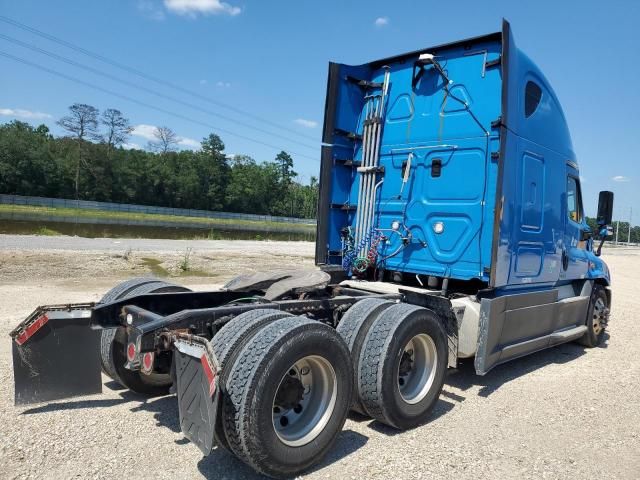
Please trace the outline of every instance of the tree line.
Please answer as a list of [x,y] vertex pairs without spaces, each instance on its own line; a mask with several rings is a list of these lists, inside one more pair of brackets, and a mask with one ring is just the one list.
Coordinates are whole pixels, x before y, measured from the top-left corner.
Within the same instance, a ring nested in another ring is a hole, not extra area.
[[0,125],[0,193],[137,204],[170,207],[311,218],[315,218],[318,189],[317,179],[313,176],[307,186],[297,181],[293,158],[284,150],[272,160],[259,162],[246,155],[226,156],[223,140],[213,132],[203,139],[199,150],[178,150],[179,138],[171,128],[164,126],[155,128],[154,139],[143,149],[125,148],[132,130],[129,120],[118,109],[107,109],[101,112],[91,105],[75,104],[69,107],[69,113],[56,122],[68,135],[54,137],[46,125],[35,126],[17,120]]
[[[612,226],[613,230],[613,234],[609,239],[609,241],[614,241],[616,237],[616,228],[618,231],[618,241],[623,243],[628,241],[628,238],[631,243],[640,243],[640,226],[631,226],[631,230],[629,233],[630,223],[628,222],[614,220]],[[599,231],[596,220],[597,219],[588,217],[586,219],[587,223],[593,232],[597,232]]]

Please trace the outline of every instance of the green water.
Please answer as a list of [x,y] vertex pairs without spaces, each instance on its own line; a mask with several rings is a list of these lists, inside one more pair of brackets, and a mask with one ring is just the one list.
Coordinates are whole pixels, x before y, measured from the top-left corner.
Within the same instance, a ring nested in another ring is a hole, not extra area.
[[103,224],[67,223],[44,220],[32,221],[0,219],[0,234],[43,235],[66,235],[90,238],[138,238],[161,239],[199,239],[222,240],[268,240],[291,241],[315,241],[315,233],[311,231],[302,233],[276,232],[264,231],[226,230],[205,228],[162,227],[152,226]]

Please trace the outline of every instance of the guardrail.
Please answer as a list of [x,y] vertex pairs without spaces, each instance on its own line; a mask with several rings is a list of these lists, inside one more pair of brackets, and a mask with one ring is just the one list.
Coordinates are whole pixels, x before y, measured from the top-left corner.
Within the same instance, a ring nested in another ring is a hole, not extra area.
[[233,219],[255,221],[302,224],[311,225],[316,225],[316,219],[305,219],[290,217],[282,217],[267,215],[246,214],[227,212],[218,212],[202,210],[175,208],[104,202],[51,198],[0,194],[0,204],[52,207],[57,208],[73,208],[80,209],[153,214],[221,219]]

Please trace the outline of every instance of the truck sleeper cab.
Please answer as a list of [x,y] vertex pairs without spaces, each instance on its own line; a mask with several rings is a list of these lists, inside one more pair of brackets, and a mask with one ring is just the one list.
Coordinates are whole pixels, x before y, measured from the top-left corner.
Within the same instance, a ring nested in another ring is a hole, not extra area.
[[[483,375],[500,363],[573,339],[593,348],[604,341],[611,302],[609,270],[598,256],[611,224],[613,193],[601,191],[598,212],[598,232],[591,232],[584,217],[577,164],[562,109],[546,78],[515,45],[508,22],[504,21],[500,32],[354,66],[330,63],[324,123],[316,247],[316,270],[264,272],[235,278],[219,291],[197,292],[153,278],[132,279],[111,289],[98,304],[41,306],[12,332],[16,403],[23,404],[101,392],[100,371],[132,390],[149,396],[177,392],[181,430],[206,456],[218,444],[261,473],[275,477],[292,477],[315,465],[333,445],[350,409],[400,430],[424,424],[440,394],[448,367],[455,367],[459,358],[474,358],[476,373]],[[594,236],[602,239],[594,251]]]
[[[532,61],[516,47],[508,23],[504,21],[502,32],[401,55],[358,66],[331,64],[324,124],[316,257],[319,265],[342,265],[359,276],[442,288],[454,284],[463,291],[474,293],[481,304],[477,322],[482,318],[476,361],[477,372],[482,375],[498,363],[583,335],[584,320],[594,284],[604,289],[610,301],[608,267],[595,253],[592,236],[583,213],[578,166],[565,118],[559,102],[548,81]],[[380,141],[365,138],[367,126],[366,112],[380,95],[383,99]],[[357,213],[373,204],[372,221],[363,220]],[[358,180],[370,174],[372,189]],[[366,258],[376,256],[369,267]]]

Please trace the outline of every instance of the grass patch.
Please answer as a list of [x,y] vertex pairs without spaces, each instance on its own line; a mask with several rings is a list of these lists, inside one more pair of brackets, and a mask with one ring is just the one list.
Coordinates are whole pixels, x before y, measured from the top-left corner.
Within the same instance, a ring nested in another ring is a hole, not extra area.
[[191,270],[191,259],[190,259],[192,251],[191,247],[187,248],[183,257],[183,258],[180,263],[179,266],[182,272],[187,272]]
[[[19,213],[52,217],[78,217],[96,219],[114,219],[148,221],[159,221],[169,223],[190,223],[222,229],[226,226],[244,226],[248,229],[281,229],[286,228],[287,231],[294,232],[306,233],[315,231],[315,225],[280,222],[259,221],[251,220],[196,217],[128,212],[93,210],[70,208],[0,204],[0,213]],[[210,237],[215,237],[215,233],[210,231]]]
[[169,276],[169,272],[161,265],[162,261],[155,258],[149,257],[142,257],[141,260],[141,265],[148,267],[155,276],[161,277],[165,277]]
[[53,229],[43,226],[44,227],[40,227],[36,232],[36,235],[45,236],[57,236],[61,234],[57,231]]

